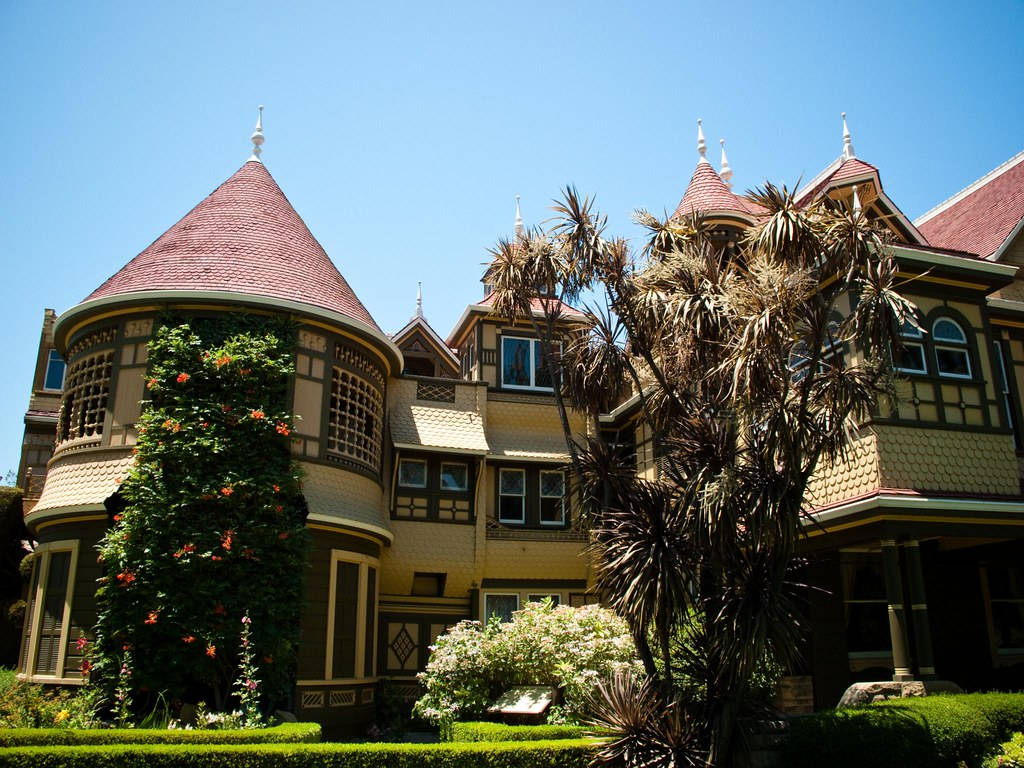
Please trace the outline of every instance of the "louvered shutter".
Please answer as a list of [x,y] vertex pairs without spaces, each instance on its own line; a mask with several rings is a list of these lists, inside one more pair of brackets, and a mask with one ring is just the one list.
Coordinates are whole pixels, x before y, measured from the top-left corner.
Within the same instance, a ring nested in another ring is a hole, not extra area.
[[57,552],[51,554],[50,564],[46,588],[43,594],[42,612],[35,668],[35,675],[56,675],[63,626],[71,553],[67,552]]

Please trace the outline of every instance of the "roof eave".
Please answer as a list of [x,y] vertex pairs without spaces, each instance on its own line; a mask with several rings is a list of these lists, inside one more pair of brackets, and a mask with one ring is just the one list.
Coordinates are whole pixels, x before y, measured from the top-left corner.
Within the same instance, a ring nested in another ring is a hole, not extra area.
[[83,323],[89,322],[90,316],[121,309],[149,307],[155,309],[213,303],[231,306],[249,306],[308,317],[346,330],[360,338],[374,343],[390,373],[403,370],[403,359],[401,351],[382,331],[368,324],[335,311],[302,302],[238,292],[183,290],[156,290],[115,294],[85,301],[67,310],[58,317],[54,326],[54,345],[63,354],[66,350],[68,336]]

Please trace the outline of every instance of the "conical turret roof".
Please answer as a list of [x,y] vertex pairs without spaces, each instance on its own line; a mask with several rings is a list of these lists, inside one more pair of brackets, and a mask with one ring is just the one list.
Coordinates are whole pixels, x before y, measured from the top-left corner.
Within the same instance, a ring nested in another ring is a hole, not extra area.
[[378,326],[283,193],[261,161],[252,158],[166,232],[93,292],[85,301],[149,291],[172,291],[234,293],[297,302],[340,314],[379,330]]
[[722,212],[735,213],[745,218],[750,218],[753,214],[743,199],[731,192],[727,185],[706,159],[702,158],[698,163],[684,195],[672,218],[692,215],[696,213]]

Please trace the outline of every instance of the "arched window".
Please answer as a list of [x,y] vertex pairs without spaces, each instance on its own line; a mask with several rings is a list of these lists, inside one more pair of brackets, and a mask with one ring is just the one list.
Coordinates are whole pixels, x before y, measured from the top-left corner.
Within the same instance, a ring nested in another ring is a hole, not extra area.
[[934,321],[932,328],[932,334],[937,371],[940,376],[946,377],[968,379],[972,378],[972,374],[967,336],[959,324],[955,321],[947,317],[940,317]]
[[894,350],[893,359],[895,370],[904,373],[927,374],[927,369],[923,333],[921,329],[907,319],[900,328],[898,344]]

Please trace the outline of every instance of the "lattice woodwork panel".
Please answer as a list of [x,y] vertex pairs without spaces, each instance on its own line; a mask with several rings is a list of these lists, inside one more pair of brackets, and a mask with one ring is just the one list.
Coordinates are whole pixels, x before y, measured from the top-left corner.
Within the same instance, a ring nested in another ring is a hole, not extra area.
[[430,382],[417,382],[417,389],[416,396],[417,400],[431,401],[451,403],[455,403],[456,393],[455,384],[449,384]]
[[327,443],[327,451],[363,462],[376,470],[380,467],[383,412],[383,400],[382,391],[376,388],[369,382],[343,369],[333,368],[330,404],[330,418]]
[[331,690],[329,696],[329,707],[353,706],[356,701],[356,690]]

